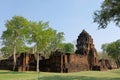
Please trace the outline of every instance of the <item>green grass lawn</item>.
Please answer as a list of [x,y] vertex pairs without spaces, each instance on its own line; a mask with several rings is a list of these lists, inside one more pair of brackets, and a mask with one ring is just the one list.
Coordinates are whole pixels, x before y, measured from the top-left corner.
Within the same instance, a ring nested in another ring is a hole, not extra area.
[[[40,72],[39,74],[40,78],[39,80],[120,80],[120,69],[115,69],[117,70],[102,71],[85,71],[70,73],[56,73]],[[0,70],[0,80],[38,80],[38,74],[37,72],[15,72],[4,70]]]

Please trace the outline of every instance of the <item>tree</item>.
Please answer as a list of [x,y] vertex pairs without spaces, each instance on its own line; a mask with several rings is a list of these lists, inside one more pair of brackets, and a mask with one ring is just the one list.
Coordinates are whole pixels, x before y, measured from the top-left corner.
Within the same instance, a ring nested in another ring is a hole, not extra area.
[[94,12],[94,22],[98,24],[98,28],[106,28],[108,24],[112,21],[118,26],[120,27],[120,0],[104,0],[104,1],[101,6],[101,10],[98,10]]
[[55,29],[54,32],[53,38],[50,43],[49,47],[52,52],[53,52],[57,49],[61,49],[62,45],[62,41],[64,40],[64,33],[62,32],[57,32]]
[[45,54],[46,57],[49,57],[51,53],[55,52],[57,49],[62,49],[62,43],[63,45],[62,41],[64,40],[64,33],[62,32],[57,32],[55,29],[54,32],[53,37],[50,41],[50,45],[49,43],[48,48],[47,46],[45,51],[43,52],[48,54]]
[[[4,58],[6,58],[10,56],[11,55],[13,55],[13,49],[14,45],[13,45],[12,41],[9,40],[11,39],[8,39],[2,43],[5,43],[2,45],[5,45],[1,48],[1,52]],[[30,50],[30,47],[26,46],[24,42],[20,40],[17,40],[16,47],[16,53],[27,52]]]
[[[9,39],[12,37],[5,37],[3,41],[2,40],[2,45],[3,45],[1,49],[1,52],[5,58],[6,58],[13,54],[13,46],[12,39]],[[2,38],[3,40],[4,35],[8,35],[4,33],[3,32]]]
[[116,40],[118,41],[113,42],[109,44],[108,44],[107,48],[107,52],[109,56],[110,56],[114,59],[115,59],[116,62],[118,67],[120,67],[120,40]]
[[1,50],[1,47],[0,49],[0,61],[3,57]]
[[116,57],[116,53],[117,55],[116,51],[117,53],[116,48],[115,42],[113,42],[109,44],[107,48],[107,52],[111,57],[115,59]]
[[74,51],[74,45],[71,43],[63,43],[63,51],[67,53],[73,53]]
[[106,58],[107,52],[106,54],[108,44],[106,43],[104,44],[102,44],[101,49],[103,50],[102,57],[102,58]]
[[21,48],[22,50],[22,47],[26,46],[24,45],[24,41],[23,41],[25,37],[27,26],[28,28],[29,22],[24,17],[20,16],[13,16],[11,20],[7,20],[6,24],[5,25],[6,29],[3,33],[1,38],[2,40],[2,44],[4,45],[4,49],[2,50],[8,51],[6,52],[11,51],[11,53],[13,53],[14,62],[13,65],[14,63],[13,70],[15,70],[16,62],[16,53],[20,51]]
[[37,69],[36,67],[38,73],[39,71],[39,53],[43,53],[46,47],[48,47],[50,43],[50,40],[53,38],[54,30],[49,27],[48,22],[43,22],[41,21],[37,23],[38,22],[35,22],[31,21],[30,24],[29,31],[30,41],[28,42],[33,43],[34,43],[37,49],[36,48],[37,60]]

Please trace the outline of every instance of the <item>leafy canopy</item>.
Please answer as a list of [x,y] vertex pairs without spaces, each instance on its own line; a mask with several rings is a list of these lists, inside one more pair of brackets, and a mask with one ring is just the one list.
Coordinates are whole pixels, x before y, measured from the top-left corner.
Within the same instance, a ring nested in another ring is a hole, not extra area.
[[30,31],[29,32],[30,38],[29,42],[31,43],[35,43],[35,44],[37,47],[37,52],[39,52],[44,51],[45,47],[47,47],[49,45],[50,41],[53,37],[54,32],[52,28],[49,27],[48,22],[43,22],[41,21],[37,23],[38,22],[34,22],[32,21],[31,20],[29,29]]
[[103,28],[103,29],[107,27],[108,24],[112,21],[118,26],[120,27],[120,0],[104,0],[104,1],[101,6],[101,10],[98,10],[94,12],[94,22],[98,24],[98,28]]
[[[13,54],[14,50],[13,49],[15,45],[16,47],[16,49],[17,53],[26,50],[24,48],[26,47],[24,43],[25,34],[28,33],[24,30],[26,30],[29,24],[29,22],[24,17],[20,16],[13,16],[11,20],[7,20],[6,24],[5,25],[6,29],[3,33],[1,39],[2,39],[2,43],[3,47],[1,50],[3,53],[8,54]],[[14,45],[14,43],[16,39],[16,43]]]
[[119,57],[120,57],[120,40],[116,40],[118,41],[112,42],[106,45],[105,50],[108,54],[110,56],[115,59]]
[[63,51],[67,53],[74,53],[74,45],[71,43],[64,43],[62,44],[63,46]]

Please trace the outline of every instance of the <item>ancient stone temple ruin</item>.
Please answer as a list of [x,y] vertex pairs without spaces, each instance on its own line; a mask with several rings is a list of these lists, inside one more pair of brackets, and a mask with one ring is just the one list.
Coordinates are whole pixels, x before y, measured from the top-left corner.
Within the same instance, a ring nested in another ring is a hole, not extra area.
[[[93,43],[93,40],[91,36],[84,30],[79,34],[77,41],[77,46],[76,44],[77,49],[74,54],[62,52],[58,50],[57,50],[51,54],[49,58],[47,60],[43,55],[39,55],[40,58],[39,63],[40,71],[55,72],[75,72],[91,70],[102,70],[113,69],[117,67],[115,63],[110,61],[111,60],[98,60],[98,57],[97,52]],[[22,53],[18,55],[16,55],[17,61],[16,70],[19,71],[35,71],[36,69],[36,56],[34,54],[30,53]],[[0,60],[0,69],[3,69],[12,70],[13,66],[13,56],[9,57],[8,59]]]
[[[42,69],[40,69],[44,71],[55,72],[77,72],[82,71],[93,70],[97,70],[101,71],[102,70],[106,70],[113,67],[112,66],[111,64],[110,66],[109,60],[105,61],[106,60],[100,60],[99,62],[97,52],[94,46],[92,37],[84,30],[83,30],[78,37],[77,42],[77,46],[76,44],[77,49],[75,53],[76,54],[65,53],[60,51],[56,51],[52,54],[51,55],[49,59],[42,61],[40,61],[45,63],[43,65],[42,63],[40,64]],[[108,65],[109,63],[109,67]]]
[[[97,52],[94,46],[93,41],[93,40],[89,34],[84,30],[83,30],[78,37],[77,42],[77,46],[76,44],[77,49],[75,53],[75,54],[66,53],[58,51],[57,51],[50,56],[49,60],[46,61],[47,64],[45,64],[42,66],[40,67],[44,67],[44,69],[41,70],[47,71],[48,70],[52,72],[76,72],[80,71],[93,70],[100,70],[100,67],[98,63],[98,57]],[[46,67],[47,65],[47,69],[45,69],[45,65]]]
[[[16,64],[15,71],[35,71],[36,69],[36,60],[34,54],[28,53],[22,53],[20,54],[16,54],[16,60],[17,60]],[[13,55],[11,56],[7,59],[0,60],[0,69],[7,70],[13,70],[13,63],[14,59],[13,61]]]
[[94,46],[93,41],[93,40],[89,34],[84,30],[83,30],[81,34],[80,32],[80,36],[79,34],[77,41],[77,46],[76,44],[77,49],[75,53],[78,54],[85,56],[87,56],[90,70],[91,70],[96,66],[98,66],[98,57],[97,52]]
[[71,72],[84,71],[89,70],[88,59],[87,61],[87,56],[83,56],[78,54],[71,54],[58,51],[54,51],[56,52],[52,54],[48,60],[45,60],[45,64],[42,66],[40,67],[45,69],[41,69],[41,70],[53,72]]

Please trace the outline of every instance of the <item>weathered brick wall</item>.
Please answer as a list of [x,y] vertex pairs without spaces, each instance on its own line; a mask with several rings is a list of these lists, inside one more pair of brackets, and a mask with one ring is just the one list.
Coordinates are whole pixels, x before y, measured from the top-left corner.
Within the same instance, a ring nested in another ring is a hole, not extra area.
[[50,71],[55,72],[61,72],[61,58],[62,54],[61,56],[54,56],[50,58]]
[[99,63],[102,68],[102,70],[113,69],[117,69],[117,65],[115,61],[114,60],[102,59],[98,61],[100,62]]
[[[98,61],[100,62],[99,63],[95,61],[95,59],[97,56],[95,54],[90,56],[86,55],[74,54],[58,54],[60,55],[56,54],[58,55],[53,55],[48,59],[46,59],[42,56],[40,56],[40,71],[56,72],[76,72],[90,70],[100,70],[115,69],[117,68],[117,66],[115,62],[115,61],[102,59]],[[19,71],[36,71],[36,60],[34,54],[24,53],[23,53],[19,56],[17,56],[17,63],[16,70]],[[10,57],[10,58],[2,60],[0,60],[0,69],[8,70],[12,70],[13,68],[13,57]],[[92,68],[90,68],[90,61],[92,64]]]
[[[11,56],[7,59],[0,60],[0,69],[5,70],[13,70],[13,55]],[[18,66],[18,62],[19,58],[18,59],[19,55],[17,54],[16,53],[16,57],[17,63],[16,61],[16,66],[15,70],[17,70]]]
[[45,68],[47,69],[45,70],[44,68],[44,71],[48,71],[48,70],[52,72],[73,72],[84,71],[89,70],[88,58],[87,60],[87,58],[89,57],[78,54],[63,54],[61,55],[55,55],[51,57],[50,58],[49,60],[45,61],[46,63],[44,64],[49,66]]
[[0,60],[0,69],[3,70],[12,70],[13,66],[12,63],[14,62],[7,59],[3,59],[5,60]]
[[110,69],[115,69],[117,67],[113,60],[110,60],[106,59],[105,62],[107,68]]
[[18,71],[35,71],[36,69],[36,60],[34,54],[26,53],[21,53],[19,58],[19,62]]
[[107,66],[106,65],[105,59],[100,59],[102,60],[99,60],[100,69],[101,71],[108,70]]
[[27,71],[29,67],[28,64],[29,58],[27,54],[28,53],[21,53],[19,58],[21,59],[19,61],[20,63],[18,67],[18,71],[20,72],[21,71]]
[[[67,64],[68,65],[68,72],[78,72],[78,71],[86,71],[86,70],[89,70],[89,64],[88,64],[88,59],[87,59],[87,56],[83,56],[84,55],[74,54],[74,55],[73,54],[72,55],[69,55],[69,57],[66,58],[69,58],[69,60],[68,60],[69,62]],[[68,55],[67,55],[68,56]]]

